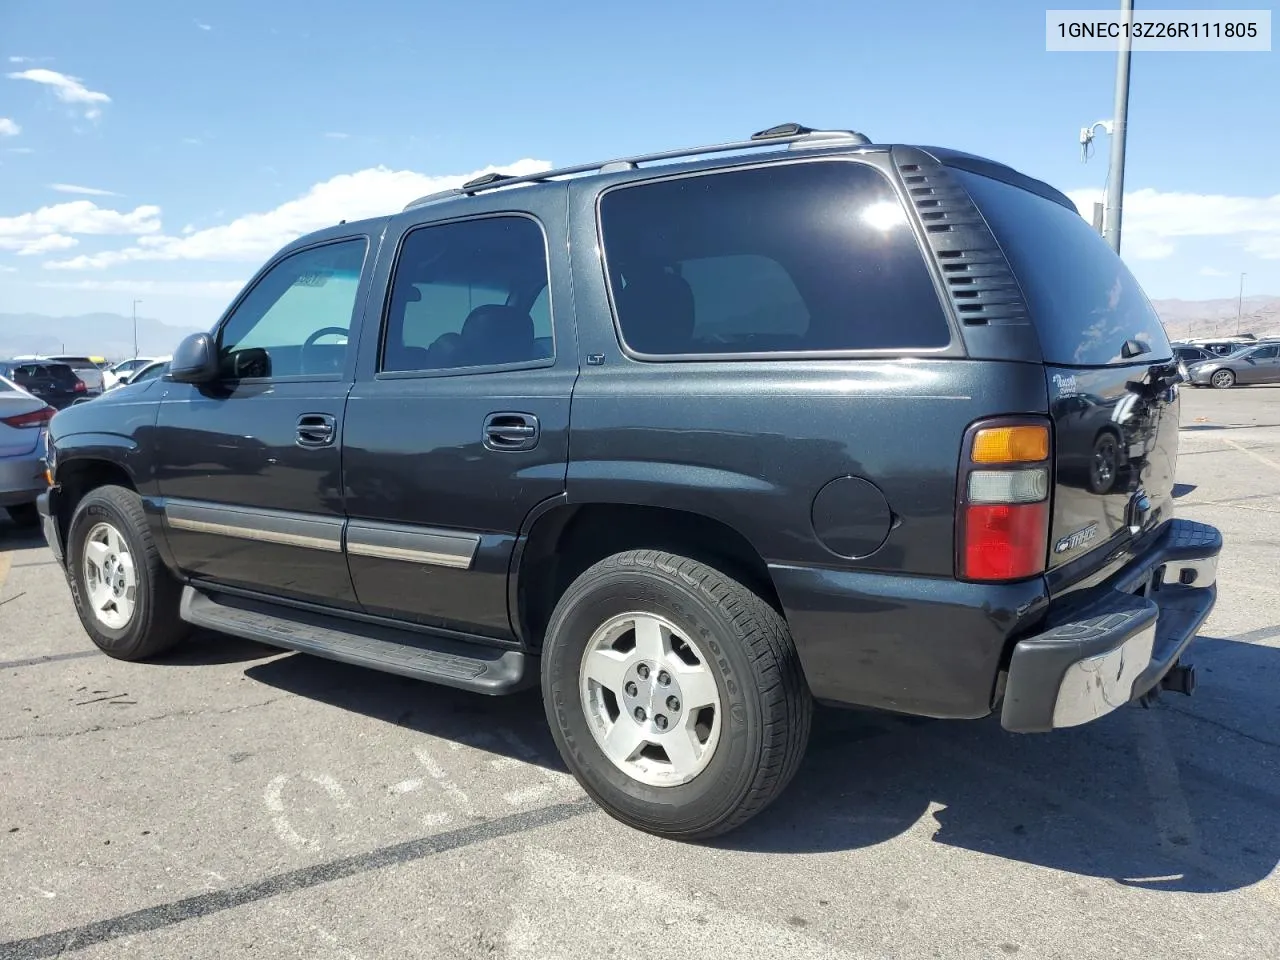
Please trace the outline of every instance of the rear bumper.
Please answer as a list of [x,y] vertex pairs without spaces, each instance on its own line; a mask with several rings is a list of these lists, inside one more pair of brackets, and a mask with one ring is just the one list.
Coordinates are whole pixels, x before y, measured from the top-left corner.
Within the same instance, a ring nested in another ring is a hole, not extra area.
[[1177,518],[1155,545],[1106,583],[1090,591],[1088,596],[1060,615],[1051,608],[1045,629],[1016,643],[1009,665],[1001,717],[1003,726],[1012,732],[1043,732],[1088,723],[1140,697],[1159,684],[1192,641],[1216,602],[1216,570],[1223,539],[1216,527]]

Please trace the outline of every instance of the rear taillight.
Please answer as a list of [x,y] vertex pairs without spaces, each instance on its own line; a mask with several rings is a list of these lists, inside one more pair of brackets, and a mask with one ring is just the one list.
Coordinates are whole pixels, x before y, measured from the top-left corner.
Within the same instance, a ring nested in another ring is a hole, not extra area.
[[1050,515],[1049,506],[1051,451],[1048,422],[1021,418],[988,420],[973,425],[965,435],[959,479],[956,539],[958,576],[963,580],[984,581],[1018,580],[1044,572],[1046,565]]
[[37,410],[5,418],[0,418],[0,422],[10,427],[17,428],[33,428],[42,427],[48,424],[56,412],[52,407],[46,406]]
[[85,383],[81,380],[77,379],[72,391],[79,393],[86,392],[87,388]]

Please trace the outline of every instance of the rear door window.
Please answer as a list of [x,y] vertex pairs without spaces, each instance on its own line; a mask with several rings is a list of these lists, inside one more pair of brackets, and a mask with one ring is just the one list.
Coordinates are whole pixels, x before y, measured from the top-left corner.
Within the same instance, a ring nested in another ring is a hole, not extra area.
[[[1077,212],[1021,188],[968,171],[952,170],[952,174],[964,184],[998,241],[1022,289],[1040,341],[1045,363],[1064,366],[1101,366],[1171,359],[1172,352],[1161,322],[1134,276],[1101,236]],[[1121,351],[1127,340],[1141,341],[1149,351],[1126,359]]]
[[417,227],[406,235],[397,261],[388,304],[380,372],[406,374],[460,368],[502,367],[540,362],[554,356],[549,298],[546,292],[549,279],[546,243],[540,224],[526,216],[502,215]]
[[849,161],[820,161],[716,172],[624,186],[605,193],[600,202],[600,217],[608,278],[623,342],[635,353],[651,356],[803,353],[942,349],[952,338],[935,287],[902,203],[888,179],[873,166]]

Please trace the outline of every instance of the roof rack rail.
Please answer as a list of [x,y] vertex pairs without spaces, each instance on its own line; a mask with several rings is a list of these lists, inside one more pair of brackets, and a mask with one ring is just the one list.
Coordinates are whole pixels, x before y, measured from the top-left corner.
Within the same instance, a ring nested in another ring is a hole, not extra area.
[[466,195],[471,196],[484,191],[523,184],[536,183],[588,173],[605,173],[635,169],[642,164],[784,145],[792,149],[824,142],[835,142],[856,145],[868,145],[872,141],[860,132],[849,130],[819,130],[796,123],[784,123],[754,133],[746,140],[677,149],[558,168],[536,174],[512,176],[494,172],[477,177],[460,187],[437,192],[419,198],[404,206],[408,210],[444,199]]

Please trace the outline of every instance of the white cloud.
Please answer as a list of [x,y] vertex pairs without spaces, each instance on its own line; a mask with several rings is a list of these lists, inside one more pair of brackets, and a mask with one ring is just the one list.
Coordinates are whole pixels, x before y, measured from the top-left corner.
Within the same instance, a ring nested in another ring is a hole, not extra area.
[[45,263],[49,269],[70,270],[99,269],[130,261],[166,261],[177,260],[259,262],[301,235],[339,222],[398,212],[407,203],[422,195],[459,186],[476,176],[498,170],[516,176],[546,171],[551,166],[543,160],[523,159],[512,164],[459,175],[433,177],[412,171],[394,171],[380,166],[337,176],[312,187],[308,192],[267,212],[247,214],[224,225],[198,230],[183,236],[157,235],[133,247]]
[[211,25],[198,21],[194,21],[196,26],[203,31],[210,31],[213,29]]
[[9,118],[4,117],[0,117],[0,136],[16,136],[21,133],[21,127],[16,122]]
[[10,148],[6,148],[6,152],[16,154],[31,154],[35,152],[34,148],[26,147],[14,147]]
[[243,287],[246,281],[236,280],[196,281],[168,280],[107,280],[83,279],[75,281],[40,281],[33,285],[41,288],[86,290],[97,292],[184,296],[198,298],[206,298],[225,301],[235,296]]
[[106,209],[89,200],[78,200],[40,208],[35,211],[10,217],[0,217],[0,249],[15,251],[21,254],[49,252],[77,245],[73,235],[143,235],[157,233],[161,228],[160,207],[143,205],[128,212]]
[[1223,277],[1228,275],[1227,272],[1217,268],[1209,266],[1205,266],[1198,271],[1200,276],[1213,277]]
[[7,74],[10,79],[26,80],[51,87],[57,99],[65,103],[83,106],[85,119],[96,120],[101,116],[100,104],[110,103],[111,99],[106,93],[87,89],[78,78],[43,68],[35,68]]
[[34,62],[34,58],[22,56],[8,56],[8,62],[15,64],[19,64],[29,62]]
[[332,139],[345,139],[349,138],[349,134],[342,132],[325,132],[324,137]]
[[[1176,252],[1176,239],[1192,237],[1213,237],[1226,238],[1245,251],[1263,259],[1280,259],[1280,194],[1267,197],[1258,197],[1168,192],[1146,188],[1125,194],[1123,212],[1123,252],[1126,257],[1149,260],[1167,258]],[[1092,201],[1102,199],[1098,191],[1078,190],[1067,194],[1080,211],[1092,210]]]
[[203,142],[199,138],[191,137],[183,138],[182,143],[188,145],[199,145]]
[[14,273],[18,272],[17,268],[9,266],[4,265],[0,265],[0,273]]
[[28,256],[54,252],[71,248],[78,245],[79,241],[74,237],[64,234],[54,233],[38,237],[34,239],[8,238],[0,236],[0,249],[7,249],[16,251],[19,256]]
[[93,196],[114,197],[120,196],[121,194],[108,190],[72,184],[55,183],[49,185],[50,189],[58,192]]

